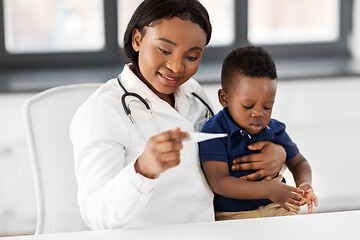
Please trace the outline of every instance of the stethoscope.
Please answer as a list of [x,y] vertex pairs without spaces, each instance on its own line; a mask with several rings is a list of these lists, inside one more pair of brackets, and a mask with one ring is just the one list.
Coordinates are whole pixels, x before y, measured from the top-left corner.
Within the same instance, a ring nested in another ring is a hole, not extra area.
[[[121,102],[124,110],[131,122],[142,136],[145,141],[147,140],[141,131],[131,113],[130,106],[126,104],[126,97],[130,96],[134,97],[140,101],[145,107],[151,121],[158,135],[160,132],[157,125],[155,121],[150,107],[143,97],[140,96],[140,95],[133,92],[128,92],[121,82],[119,77],[117,77],[117,79],[119,86],[123,89],[124,93],[121,98]],[[208,104],[199,96],[196,93],[192,92],[192,95],[197,98],[200,102],[204,104],[207,109],[208,113],[210,113],[210,117],[209,115],[208,118],[214,116],[214,114],[212,110]]]

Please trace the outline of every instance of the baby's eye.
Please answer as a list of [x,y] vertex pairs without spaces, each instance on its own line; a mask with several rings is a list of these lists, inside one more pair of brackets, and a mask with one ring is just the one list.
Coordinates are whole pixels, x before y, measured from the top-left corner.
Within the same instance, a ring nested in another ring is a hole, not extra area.
[[158,49],[161,53],[166,54],[170,54],[170,52],[165,50],[166,49],[163,49],[159,47],[158,48]]
[[271,107],[264,107],[265,110],[271,110],[273,108]]
[[199,58],[197,57],[189,56],[185,57],[190,61],[195,61]]
[[252,109],[254,105],[244,105],[242,106],[246,109]]

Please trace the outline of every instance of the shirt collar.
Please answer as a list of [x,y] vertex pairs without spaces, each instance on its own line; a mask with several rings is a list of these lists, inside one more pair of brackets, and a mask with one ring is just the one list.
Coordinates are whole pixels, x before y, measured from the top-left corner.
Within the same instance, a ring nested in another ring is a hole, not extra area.
[[266,126],[262,131],[255,135],[253,135],[247,132],[235,123],[231,117],[229,113],[227,108],[224,108],[223,111],[225,120],[228,126],[230,135],[232,136],[236,133],[238,133],[243,136],[247,136],[249,139],[253,139],[253,138],[258,135],[261,136],[264,134],[268,134],[267,133],[270,128],[269,126]]
[[229,113],[227,108],[225,108],[223,109],[224,117],[225,121],[228,127],[230,135],[232,136],[235,132],[240,132],[240,130],[244,132],[246,131],[244,130],[233,121]]

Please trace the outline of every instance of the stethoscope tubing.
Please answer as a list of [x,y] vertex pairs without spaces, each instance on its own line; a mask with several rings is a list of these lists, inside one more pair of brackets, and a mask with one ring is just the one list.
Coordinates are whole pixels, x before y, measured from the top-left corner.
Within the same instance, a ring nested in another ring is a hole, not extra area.
[[[119,77],[117,77],[117,79],[119,86],[123,89],[124,93],[121,98],[121,102],[124,110],[130,120],[137,130],[142,136],[145,141],[147,140],[140,130],[136,122],[131,113],[130,107],[126,105],[126,97],[131,96],[135,97],[136,98],[142,102],[146,109],[150,118],[155,129],[157,134],[161,133],[160,132],[154,118],[150,107],[143,97],[140,96],[140,95],[133,92],[128,92],[121,82]],[[212,110],[208,104],[199,96],[196,93],[192,92],[193,96],[194,96],[202,102],[208,110],[210,112],[211,116],[215,116]]]
[[157,125],[155,121],[151,110],[149,105],[145,100],[144,98],[137,94],[132,92],[128,92],[121,82],[119,77],[117,77],[117,80],[119,85],[122,89],[124,92],[124,93],[121,98],[121,102],[124,110],[130,120],[137,130],[142,136],[145,141],[146,141],[146,139],[139,127],[132,115],[129,106],[126,105],[126,97],[131,96],[135,97],[136,98],[142,102],[146,109],[150,118],[155,129],[157,134],[161,133],[160,132]]

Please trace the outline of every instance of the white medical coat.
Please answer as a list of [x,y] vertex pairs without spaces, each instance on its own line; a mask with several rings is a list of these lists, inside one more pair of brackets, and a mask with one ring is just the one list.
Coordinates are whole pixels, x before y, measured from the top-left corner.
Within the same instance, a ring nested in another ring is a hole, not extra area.
[[[127,117],[121,103],[121,98],[123,91],[119,86],[116,79],[111,79],[94,92],[78,110],[73,119],[70,130],[71,139],[73,143],[75,162],[75,172],[78,183],[78,201],[81,213],[86,223],[93,229],[105,229],[110,228],[150,226],[154,225],[197,222],[214,220],[213,201],[213,195],[202,172],[198,156],[198,147],[196,143],[184,143],[181,152],[181,161],[179,165],[164,172],[155,180],[148,179],[135,173],[134,166],[135,161],[143,152],[146,143],[141,135]],[[205,120],[206,107],[190,93],[195,92],[206,101],[206,97],[201,87],[195,80],[191,79],[179,87],[175,94],[175,109],[157,96],[125,65],[121,75],[121,82],[129,92],[135,92],[144,98],[149,104],[160,132],[180,127],[182,131],[199,131]],[[134,98],[128,97],[126,102],[129,102],[132,114],[146,140],[157,133],[145,109],[144,105]]]

